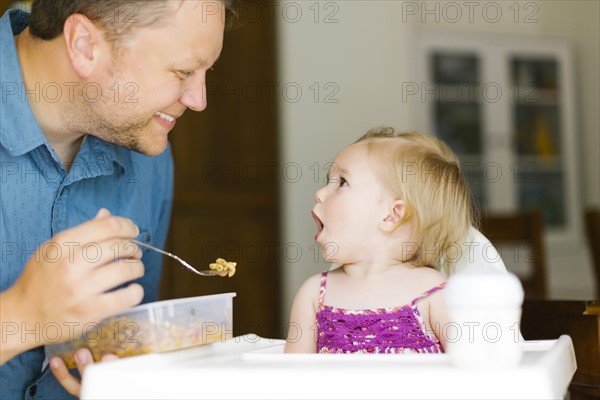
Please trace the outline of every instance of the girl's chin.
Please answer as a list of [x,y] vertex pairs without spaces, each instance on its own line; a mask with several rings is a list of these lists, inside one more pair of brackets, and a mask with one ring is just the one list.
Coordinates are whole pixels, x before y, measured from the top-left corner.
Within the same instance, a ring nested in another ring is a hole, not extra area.
[[319,243],[321,246],[321,252],[323,259],[327,262],[334,263],[338,263],[340,262],[339,257],[339,247],[334,243],[327,243],[323,245],[323,244]]

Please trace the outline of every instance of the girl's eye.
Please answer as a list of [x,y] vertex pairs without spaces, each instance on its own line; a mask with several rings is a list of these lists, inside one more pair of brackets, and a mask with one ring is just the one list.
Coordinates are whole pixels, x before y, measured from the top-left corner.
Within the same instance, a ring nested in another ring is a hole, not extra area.
[[338,186],[338,187],[347,186],[348,184],[347,180],[345,178],[341,177],[333,177],[327,176],[327,178],[326,183],[329,184],[331,183],[336,184],[337,182]]

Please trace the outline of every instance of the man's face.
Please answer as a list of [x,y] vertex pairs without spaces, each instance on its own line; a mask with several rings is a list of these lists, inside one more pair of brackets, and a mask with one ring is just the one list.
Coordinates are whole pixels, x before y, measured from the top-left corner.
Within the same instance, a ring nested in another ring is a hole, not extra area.
[[206,71],[215,63],[222,49],[224,26],[224,8],[221,2],[214,1],[183,1],[167,18],[166,22],[155,26],[135,29],[121,46],[123,50],[113,52],[112,60],[107,60],[105,71],[91,79],[103,89],[100,101],[90,102],[83,98],[83,105],[74,113],[69,114],[68,118],[74,117],[78,120],[65,123],[77,123],[77,129],[114,143],[147,155],[157,155],[164,151],[167,145],[167,134],[173,129],[176,119],[182,115],[187,108],[197,111],[203,111],[207,105],[205,85]]

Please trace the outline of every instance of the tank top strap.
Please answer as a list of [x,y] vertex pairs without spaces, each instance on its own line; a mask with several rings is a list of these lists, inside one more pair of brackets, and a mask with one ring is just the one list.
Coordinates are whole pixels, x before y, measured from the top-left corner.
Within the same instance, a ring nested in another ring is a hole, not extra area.
[[326,284],[328,271],[325,271],[321,273],[320,287],[319,302],[319,306],[322,306],[324,303],[326,288]]
[[437,285],[418,296],[410,302],[411,306],[411,307],[415,307],[417,302],[422,299],[444,288],[447,282],[443,282],[438,285]]

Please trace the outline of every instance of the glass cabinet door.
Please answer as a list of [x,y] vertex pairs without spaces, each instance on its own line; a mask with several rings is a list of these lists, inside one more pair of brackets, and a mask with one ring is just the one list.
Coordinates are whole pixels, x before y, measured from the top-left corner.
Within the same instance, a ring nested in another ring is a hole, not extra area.
[[484,35],[476,36],[460,33],[420,32],[417,68],[423,83],[420,109],[422,128],[447,142],[460,159],[465,177],[474,196],[478,209],[484,212],[505,213],[536,208],[543,212],[546,236],[551,243],[568,247],[577,244],[581,237],[579,180],[577,152],[576,103],[572,47],[568,41],[555,37],[545,38],[529,35]]
[[565,223],[564,184],[564,169],[561,145],[561,118],[558,62],[554,59],[546,59],[522,57],[512,57],[510,61],[511,89],[513,93],[513,141],[517,157],[514,170],[518,196],[518,206],[523,209],[542,208],[546,226],[560,226]]
[[460,159],[465,178],[479,207],[484,209],[486,203],[482,169],[484,164],[482,157],[482,119],[481,100],[476,89],[480,78],[480,63],[478,57],[474,54],[463,54],[435,52],[430,55],[430,65],[435,94],[435,104],[433,105],[434,129],[436,135],[447,143]]

